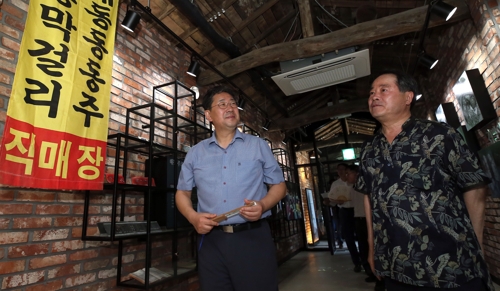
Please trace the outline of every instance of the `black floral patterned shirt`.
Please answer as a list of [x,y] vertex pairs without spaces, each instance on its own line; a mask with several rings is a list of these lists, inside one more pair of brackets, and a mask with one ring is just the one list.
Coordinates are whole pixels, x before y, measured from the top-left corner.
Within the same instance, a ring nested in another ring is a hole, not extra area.
[[371,141],[366,142],[360,156],[360,175],[354,188],[370,196],[374,234],[375,273],[407,284],[438,288],[455,288],[479,276],[494,291],[484,258],[470,220],[463,197],[463,193],[489,183],[489,179],[481,169],[477,157],[470,151],[461,137],[454,129],[443,123],[410,118],[404,124],[401,132],[390,145],[380,130]]

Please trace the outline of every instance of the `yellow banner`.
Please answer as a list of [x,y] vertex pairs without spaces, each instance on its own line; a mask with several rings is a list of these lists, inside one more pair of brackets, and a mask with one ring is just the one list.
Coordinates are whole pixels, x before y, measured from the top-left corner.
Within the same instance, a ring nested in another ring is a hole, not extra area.
[[17,186],[53,189],[102,189],[107,134],[115,34],[119,0],[107,0],[82,1],[74,0],[31,0],[10,100],[0,154],[0,184]]

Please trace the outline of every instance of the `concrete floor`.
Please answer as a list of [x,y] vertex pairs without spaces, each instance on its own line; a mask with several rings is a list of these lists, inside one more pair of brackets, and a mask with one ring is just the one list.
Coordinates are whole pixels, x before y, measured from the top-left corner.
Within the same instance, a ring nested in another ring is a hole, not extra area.
[[[333,290],[350,291],[368,291],[374,289],[375,283],[367,283],[363,280],[367,277],[364,272],[356,273],[353,270],[353,265],[347,250],[337,250],[332,257],[329,251],[316,251],[302,251],[284,263],[279,268],[279,291],[329,291]],[[497,291],[500,291],[500,286],[495,285]]]
[[352,291],[364,291],[373,290],[375,283],[367,283],[363,280],[367,277],[364,272],[356,273],[352,270],[354,266],[351,261],[347,250],[337,250],[332,257],[329,251],[304,251],[299,253],[284,263],[279,268],[279,291],[302,291],[306,290],[315,291],[329,291],[333,290]]

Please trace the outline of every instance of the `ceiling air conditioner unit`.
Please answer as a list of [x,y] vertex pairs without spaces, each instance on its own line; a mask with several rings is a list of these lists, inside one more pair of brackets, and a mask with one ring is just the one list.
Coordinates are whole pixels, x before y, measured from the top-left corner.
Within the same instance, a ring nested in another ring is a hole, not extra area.
[[306,92],[341,83],[353,80],[362,77],[370,75],[370,67],[369,50],[366,49],[356,52],[351,48],[340,51],[306,59],[296,60],[281,63],[281,68],[283,73],[271,77],[275,82],[287,96]]

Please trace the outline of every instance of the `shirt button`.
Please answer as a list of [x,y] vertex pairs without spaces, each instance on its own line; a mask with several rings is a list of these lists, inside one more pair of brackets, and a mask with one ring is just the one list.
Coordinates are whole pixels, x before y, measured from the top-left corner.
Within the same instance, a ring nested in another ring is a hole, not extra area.
[[222,167],[225,169],[226,169],[226,166]]
[[227,200],[222,201],[225,203],[226,201]]
[[223,182],[224,185],[226,185],[226,182]]

